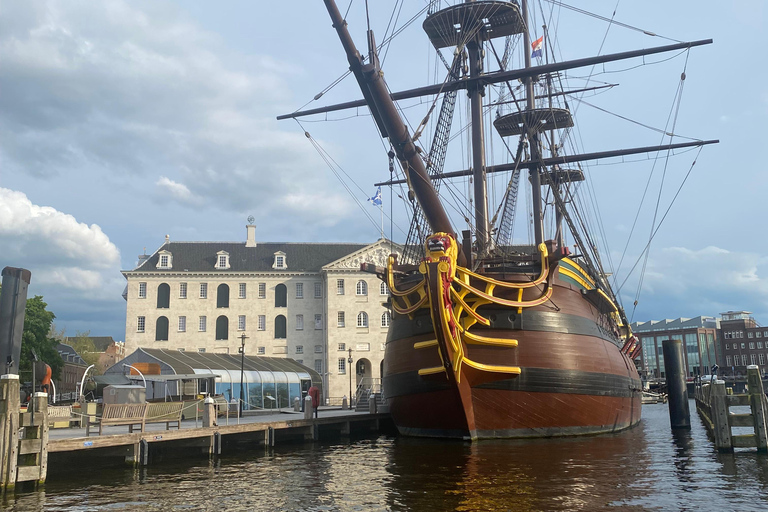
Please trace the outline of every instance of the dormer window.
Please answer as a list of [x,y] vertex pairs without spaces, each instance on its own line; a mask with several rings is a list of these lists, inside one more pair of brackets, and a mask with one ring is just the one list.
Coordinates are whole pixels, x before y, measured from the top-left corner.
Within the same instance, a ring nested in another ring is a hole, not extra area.
[[279,251],[279,252],[274,253],[274,258],[273,269],[286,269],[287,267],[286,256],[284,252]]
[[215,268],[218,269],[229,269],[230,267],[229,252],[224,251],[217,252],[217,256]]
[[169,251],[163,250],[158,253],[159,255],[158,264],[157,262],[156,268],[161,269],[168,269],[172,268],[172,255]]

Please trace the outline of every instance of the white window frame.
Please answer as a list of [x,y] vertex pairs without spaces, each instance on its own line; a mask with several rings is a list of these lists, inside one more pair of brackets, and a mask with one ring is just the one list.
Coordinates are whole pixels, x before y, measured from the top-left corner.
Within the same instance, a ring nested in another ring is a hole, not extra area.
[[186,316],[179,316],[178,319],[178,332],[186,332]]
[[754,342],[749,342],[749,349],[752,350],[754,349]]
[[186,299],[187,297],[187,283],[182,281],[179,285],[179,298],[182,299]]
[[336,288],[337,286],[337,295],[345,295],[345,292],[344,279],[337,279]]
[[746,354],[742,354],[741,356],[742,362],[742,366],[747,366],[747,358]]
[[265,299],[266,297],[266,283],[262,282],[258,283],[258,298],[261,299]]
[[215,269],[230,269],[230,260],[229,253],[225,251],[218,251],[217,254]]
[[391,322],[391,317],[390,312],[386,311],[382,314],[381,319],[381,327],[383,328],[387,328],[390,326]]
[[756,354],[752,353],[754,354],[750,354],[750,359],[751,365],[755,365],[757,360]]
[[257,330],[261,331],[265,331],[266,329],[266,315],[259,315],[258,317],[257,326]]
[[764,353],[760,353],[759,356],[759,363],[760,365],[764,365],[765,363],[765,357]]
[[339,376],[340,375],[345,375],[346,373],[347,368],[347,363],[346,358],[338,358],[338,365],[337,367]]
[[274,259],[272,267],[273,269],[282,270],[287,269],[287,261],[286,254],[281,251],[277,251],[279,252],[274,253]]
[[344,311],[341,311],[337,312],[337,327],[340,328],[344,328],[345,326],[345,313]]
[[298,299],[302,299],[304,298],[303,293],[303,283],[297,281],[296,286],[296,298]]
[[139,282],[138,289],[138,298],[143,299],[147,298],[147,283],[145,282]]
[[207,328],[207,317],[205,316],[199,316],[198,328],[198,332],[206,332]]
[[315,345],[314,348],[314,353],[321,354],[323,351],[323,346],[321,345]]
[[729,366],[733,366],[732,363],[732,359],[730,355],[727,355],[726,358],[726,364]]
[[200,283],[199,292],[199,298],[203,299],[207,299],[208,283]]
[[298,354],[304,354],[303,345],[297,345],[295,348],[295,353]]
[[368,318],[368,314],[366,312],[362,311],[358,313],[357,318],[357,327],[360,328],[368,328],[369,324]]
[[238,331],[245,331],[246,329],[246,315],[238,315]]
[[749,333],[748,331],[748,338],[753,338],[754,334],[754,333],[750,331]]
[[367,296],[368,292],[368,289],[367,282],[363,280],[359,280],[356,284],[356,296]]
[[322,298],[322,283],[318,282],[314,282],[314,298]]
[[322,374],[323,372],[323,361],[318,359],[315,359],[314,361],[315,371],[318,373]]
[[303,330],[304,328],[304,321],[303,314],[297,314],[296,317],[296,330]]
[[342,351],[342,352],[346,351],[346,344],[344,343],[338,343],[338,351]]
[[244,300],[247,296],[247,287],[246,283],[239,283],[238,299],[239,298]]
[[265,353],[265,347],[263,346],[258,346],[257,349],[257,354],[260,355],[264,355]]
[[389,291],[387,286],[385,282],[382,281],[380,284],[380,295],[384,296],[388,296],[389,295]]
[[142,333],[146,332],[145,331],[146,325],[146,317],[144,316],[138,316],[137,319],[137,332]]
[[315,330],[322,330],[323,327],[322,314],[315,314],[314,317],[314,326]]

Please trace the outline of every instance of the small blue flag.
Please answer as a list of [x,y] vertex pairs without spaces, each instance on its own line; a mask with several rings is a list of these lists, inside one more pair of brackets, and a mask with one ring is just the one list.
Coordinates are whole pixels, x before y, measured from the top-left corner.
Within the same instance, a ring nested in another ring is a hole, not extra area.
[[381,191],[381,187],[379,186],[374,196],[368,199],[372,204],[376,206],[380,206],[383,204],[382,200]]

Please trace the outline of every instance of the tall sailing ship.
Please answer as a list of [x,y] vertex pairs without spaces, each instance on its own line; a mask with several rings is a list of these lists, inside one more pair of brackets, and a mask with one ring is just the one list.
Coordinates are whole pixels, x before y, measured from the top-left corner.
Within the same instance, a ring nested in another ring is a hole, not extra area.
[[[703,40],[561,62],[531,62],[549,46],[546,35],[532,42],[527,2],[488,0],[429,3],[423,28],[445,66],[445,81],[403,92],[390,92],[383,75],[373,32],[368,28],[367,55],[359,53],[334,0],[323,0],[364,99],[280,116],[285,119],[367,105],[382,136],[390,141],[390,168],[398,161],[405,176],[379,185],[407,184],[413,207],[413,220],[403,254],[390,256],[386,267],[363,266],[381,277],[390,288],[393,317],[386,345],[382,387],[398,430],[405,435],[466,439],[536,437],[608,433],[630,428],[640,421],[642,388],[634,360],[640,350],[625,314],[610,285],[594,241],[575,211],[574,191],[585,176],[579,162],[604,158],[699,146],[717,141],[700,141],[582,154],[565,155],[559,134],[575,125],[564,97],[579,91],[558,90],[554,85],[564,71],[628,58],[687,49],[712,42]],[[468,94],[471,140],[471,170],[445,172],[443,167],[458,90]],[[471,229],[457,233],[438,192],[441,181],[460,176],[472,176]],[[421,149],[402,118],[395,101],[426,96],[435,98],[426,119],[414,133],[420,134],[430,115],[436,129],[428,152]],[[494,105],[498,113],[492,125],[513,157],[509,163],[487,166],[483,115],[489,106],[485,91],[495,83],[505,92]],[[512,245],[515,209],[524,170],[529,180],[533,241],[528,245]],[[499,213],[490,219],[486,175],[505,171],[510,176]],[[513,47],[522,47],[524,67],[507,70]],[[545,205],[551,205],[551,233],[545,233]],[[498,38],[506,43],[503,55],[491,45]],[[441,49],[453,50],[453,62],[442,57]],[[484,69],[485,61],[496,61],[497,70]],[[565,239],[575,242],[572,253]]]

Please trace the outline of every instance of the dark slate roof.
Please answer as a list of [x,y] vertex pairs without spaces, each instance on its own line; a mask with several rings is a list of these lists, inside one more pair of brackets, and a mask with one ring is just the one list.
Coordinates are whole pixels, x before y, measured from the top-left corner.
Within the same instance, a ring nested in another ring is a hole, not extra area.
[[65,363],[70,363],[82,365],[87,365],[85,361],[81,357],[75,350],[72,346],[63,343],[59,343],[56,348],[57,351]]
[[[275,252],[282,252],[286,254],[287,271],[318,272],[325,265],[366,247],[371,244],[347,243],[257,243],[257,247],[245,247],[245,242],[167,242],[152,255],[140,263],[133,271],[172,272],[187,271],[196,272],[221,271],[214,268],[217,258],[217,251],[228,251],[230,258],[230,268],[225,271],[233,272],[261,272],[276,271],[272,268]],[[162,249],[172,253],[172,269],[158,269],[159,253]]]
[[[106,351],[109,346],[115,342],[111,336],[87,336],[93,343],[97,351],[102,352]],[[66,337],[65,340],[67,343],[77,341],[78,337]]]

